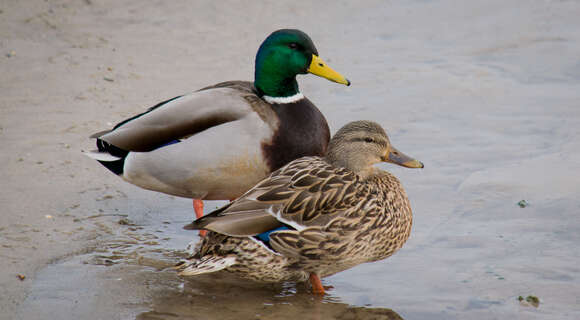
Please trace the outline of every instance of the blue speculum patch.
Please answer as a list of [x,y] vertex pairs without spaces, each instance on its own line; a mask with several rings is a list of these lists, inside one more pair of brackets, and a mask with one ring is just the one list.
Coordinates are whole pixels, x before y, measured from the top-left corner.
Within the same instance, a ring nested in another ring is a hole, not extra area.
[[290,229],[286,226],[281,226],[281,227],[271,230],[265,232],[257,235],[255,237],[261,241],[266,243],[270,241],[270,239],[269,237],[272,232],[283,230],[288,230]]

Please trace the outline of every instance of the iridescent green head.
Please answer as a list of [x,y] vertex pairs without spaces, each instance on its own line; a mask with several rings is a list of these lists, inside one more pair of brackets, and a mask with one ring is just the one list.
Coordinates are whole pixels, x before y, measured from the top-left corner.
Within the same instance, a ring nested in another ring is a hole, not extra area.
[[301,74],[312,73],[317,75],[342,84],[349,85],[349,81],[326,65],[318,56],[318,52],[309,36],[300,30],[292,29],[281,29],[270,34],[261,45],[256,56],[255,67],[255,80],[254,85],[261,95],[273,97],[287,97],[295,95],[299,92],[298,85],[296,81],[296,75]]

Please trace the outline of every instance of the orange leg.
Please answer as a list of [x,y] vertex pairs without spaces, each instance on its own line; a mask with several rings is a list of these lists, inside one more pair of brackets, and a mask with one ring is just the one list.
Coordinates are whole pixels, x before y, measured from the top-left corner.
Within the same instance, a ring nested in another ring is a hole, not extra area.
[[313,294],[318,295],[323,295],[325,294],[325,290],[322,284],[320,279],[317,274],[311,273],[309,279],[312,286],[312,290]]
[[203,212],[204,206],[203,200],[197,199],[193,199],[193,205],[196,216],[196,219],[198,219],[202,217],[203,216]]
[[[193,205],[196,217],[197,220],[203,216],[203,212],[204,206],[203,200],[197,199],[193,199]],[[200,236],[205,236],[207,232],[206,230],[200,230],[199,233]]]

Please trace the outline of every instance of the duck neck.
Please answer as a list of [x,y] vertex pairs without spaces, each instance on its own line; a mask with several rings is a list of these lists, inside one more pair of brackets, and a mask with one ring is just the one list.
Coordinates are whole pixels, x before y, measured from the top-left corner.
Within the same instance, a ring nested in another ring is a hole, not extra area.
[[289,99],[289,98],[297,96],[301,96],[295,76],[289,78],[285,78],[277,75],[271,74],[257,70],[255,76],[255,80],[254,85],[258,92],[260,96],[264,97],[273,98],[279,98],[283,100],[285,98]]
[[345,157],[341,154],[340,150],[330,150],[326,156],[326,161],[334,166],[341,167],[345,168],[353,172],[357,175],[363,180],[375,175],[380,174],[380,170],[374,167],[367,159],[354,157]]

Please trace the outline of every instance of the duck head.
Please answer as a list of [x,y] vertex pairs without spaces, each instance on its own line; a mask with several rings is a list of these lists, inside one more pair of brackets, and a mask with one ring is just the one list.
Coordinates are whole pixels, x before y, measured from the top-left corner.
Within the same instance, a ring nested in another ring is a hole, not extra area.
[[424,168],[423,164],[419,161],[409,157],[392,146],[386,133],[380,125],[371,121],[357,121],[351,122],[344,126],[334,135],[330,141],[326,158],[333,165],[347,168],[361,176],[369,176],[374,170],[372,165],[382,162],[388,162],[410,168]]
[[308,35],[300,30],[292,29],[282,29],[274,32],[267,37],[261,45],[256,56],[255,67],[255,80],[254,85],[261,95],[273,97],[287,97],[295,95],[299,92],[298,85],[296,81],[296,75],[301,74],[311,73],[335,82],[347,85],[350,85],[350,81],[331,68],[318,56],[318,52],[314,44]]

